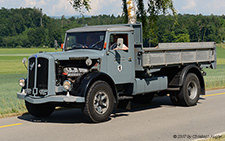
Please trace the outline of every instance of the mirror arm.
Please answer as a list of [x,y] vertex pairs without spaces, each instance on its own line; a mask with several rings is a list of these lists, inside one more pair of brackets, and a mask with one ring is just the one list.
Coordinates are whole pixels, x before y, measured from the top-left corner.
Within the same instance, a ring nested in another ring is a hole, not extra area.
[[29,69],[27,67],[25,63],[24,65],[27,70]]

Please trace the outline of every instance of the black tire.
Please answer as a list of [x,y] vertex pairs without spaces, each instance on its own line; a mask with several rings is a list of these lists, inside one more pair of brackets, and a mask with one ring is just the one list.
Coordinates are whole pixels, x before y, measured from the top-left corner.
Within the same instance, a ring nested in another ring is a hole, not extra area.
[[25,100],[25,104],[28,111],[32,116],[39,117],[47,117],[51,115],[55,109],[55,106],[48,103],[42,104],[33,104],[26,101]]
[[87,120],[91,122],[102,122],[108,120],[111,113],[112,113],[114,105],[114,99],[113,92],[109,84],[104,81],[97,81],[93,83],[87,93],[85,105],[83,109],[83,112]]
[[143,94],[145,95],[139,94],[141,95],[135,95],[132,100],[133,103],[137,103],[142,104],[151,103],[152,100],[154,96],[154,94]]
[[185,78],[184,83],[179,94],[178,95],[178,100],[181,105],[186,106],[192,106],[196,105],[199,99],[200,95],[200,83],[198,77],[193,73],[189,73],[188,75],[187,73],[186,80]]
[[171,92],[170,95],[170,99],[173,104],[177,106],[180,106],[181,105],[179,99],[178,98],[178,94],[180,93],[176,92]]

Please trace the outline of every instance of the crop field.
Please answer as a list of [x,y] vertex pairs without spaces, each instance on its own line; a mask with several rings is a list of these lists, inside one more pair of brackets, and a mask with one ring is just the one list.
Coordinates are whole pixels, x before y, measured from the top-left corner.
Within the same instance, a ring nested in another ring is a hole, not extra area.
[[0,74],[1,81],[0,82],[0,89],[1,87],[0,96],[0,116],[5,114],[16,113],[25,112],[26,110],[25,108],[24,101],[21,100],[16,97],[16,93],[19,92],[21,88],[18,85],[18,79],[27,75],[23,74]]
[[208,74],[204,77],[205,81],[206,88],[207,90],[214,89],[225,88],[225,63],[223,64],[221,64],[217,65],[217,69],[214,70],[210,69],[204,69],[204,71]]
[[[23,64],[22,65],[22,60],[25,56],[28,59],[29,56],[33,54],[40,52],[38,51],[42,51],[51,52],[56,51],[56,50],[52,48],[29,48],[31,49],[26,48],[6,49],[0,48],[0,74],[17,74],[26,73],[26,70]],[[60,51],[59,48],[57,51]]]
[[[4,49],[0,48],[0,90],[1,88],[0,95],[0,117],[5,116],[12,113],[21,113],[26,112],[26,107],[25,109],[24,101],[22,100],[17,99],[16,94],[21,89],[18,85],[18,80],[22,77],[26,78],[26,71],[27,71],[22,63],[22,59],[25,57],[27,58],[32,54],[38,53],[40,51],[45,51],[50,52],[55,51],[55,49],[39,48],[23,49],[25,48],[13,49]],[[206,89],[208,90],[210,89],[225,88],[225,45],[220,44],[218,45],[217,46],[217,69],[214,70],[210,69],[204,69],[204,71],[208,74],[204,77],[205,79]]]
[[205,72],[206,70],[207,75],[203,78],[205,78],[206,89],[212,89],[225,88],[225,45],[220,44],[218,45],[217,46],[217,69],[213,70],[214,69],[204,69]]
[[0,48],[0,90],[1,88],[0,95],[0,117],[13,113],[22,113],[26,111],[25,104],[24,106],[24,101],[17,98],[16,93],[20,91],[21,87],[19,87],[18,82],[19,78],[23,77],[26,78],[26,69],[22,63],[22,59],[25,57],[27,58],[32,54],[38,53],[40,51],[44,51],[51,52],[55,51],[55,49],[39,48],[23,49],[25,48],[15,49],[4,49]]

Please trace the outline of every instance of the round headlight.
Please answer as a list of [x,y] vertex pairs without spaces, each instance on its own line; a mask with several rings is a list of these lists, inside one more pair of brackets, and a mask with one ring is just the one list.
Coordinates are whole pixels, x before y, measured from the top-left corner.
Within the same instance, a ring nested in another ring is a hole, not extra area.
[[72,84],[69,80],[65,80],[63,84],[64,89],[69,90],[73,89],[72,88]]
[[92,61],[89,57],[85,62],[87,66],[91,66],[92,65]]
[[25,85],[25,79],[24,78],[20,78],[19,81],[19,85],[22,87],[26,86]]

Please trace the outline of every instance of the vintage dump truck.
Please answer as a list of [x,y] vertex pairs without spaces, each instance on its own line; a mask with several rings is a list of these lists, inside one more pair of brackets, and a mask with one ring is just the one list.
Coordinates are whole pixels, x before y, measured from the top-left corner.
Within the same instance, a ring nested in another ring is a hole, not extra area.
[[124,107],[128,107],[129,101],[141,103],[150,102],[156,93],[161,96],[169,94],[172,102],[176,105],[188,106],[192,106],[196,105],[201,94],[205,95],[205,86],[203,76],[207,74],[203,71],[203,67],[216,69],[216,47],[214,42],[182,43],[159,43],[157,47],[143,47],[142,38],[142,24],[122,24],[120,25],[112,25],[88,26],[71,29],[66,32],[65,41],[62,52],[44,52],[35,54],[29,57],[27,78],[20,78],[19,83],[22,88],[21,92],[17,93],[17,98],[24,99],[28,112],[32,115],[38,117],[45,117],[50,115],[54,110],[56,106],[73,106],[81,108],[87,120],[94,122],[100,122],[108,120],[115,106]]

